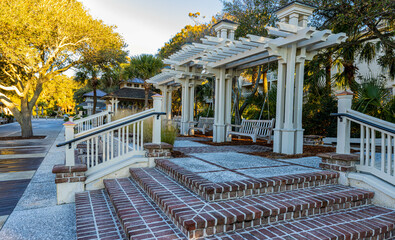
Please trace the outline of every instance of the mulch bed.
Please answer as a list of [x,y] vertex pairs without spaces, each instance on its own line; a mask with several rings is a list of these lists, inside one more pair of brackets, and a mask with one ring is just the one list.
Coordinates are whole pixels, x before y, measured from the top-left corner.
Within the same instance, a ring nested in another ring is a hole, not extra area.
[[[252,155],[266,157],[264,158],[283,159],[298,158],[315,156],[320,153],[336,152],[336,147],[311,145],[304,145],[303,150],[303,154],[289,155],[271,152],[254,152],[246,153]],[[210,141],[203,141],[195,140],[195,142],[198,142],[213,146],[226,146],[249,145],[259,145],[268,147],[273,148],[273,142],[269,144],[266,140],[257,139],[256,143],[252,142],[251,138],[245,137],[240,137],[242,138],[234,137],[231,142],[217,143]],[[195,137],[206,138],[213,136],[208,134],[204,135],[198,133],[190,138],[197,138]],[[351,153],[358,152],[352,149],[351,148]]]
[[10,140],[22,140],[37,139],[43,139],[47,136],[35,136],[29,137],[25,138],[27,137],[17,136],[10,136],[8,137],[0,137],[0,141],[5,140],[3,141]]
[[188,156],[182,152],[178,151],[174,151],[174,149],[171,153],[173,158],[183,158]]

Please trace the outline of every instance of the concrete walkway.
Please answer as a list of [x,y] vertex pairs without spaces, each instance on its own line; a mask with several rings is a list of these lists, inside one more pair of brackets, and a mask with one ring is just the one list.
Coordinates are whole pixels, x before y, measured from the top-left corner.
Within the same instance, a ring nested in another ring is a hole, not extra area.
[[[56,144],[64,141],[64,131],[62,131],[62,120],[33,120],[33,127],[35,135],[47,135],[45,139],[30,140],[0,141],[0,184],[4,189],[0,192],[0,196],[4,196],[8,198],[13,194],[14,201],[8,202],[8,208],[9,216],[0,232],[0,239],[8,240],[23,239],[36,240],[53,239],[75,239],[75,209],[74,204],[60,205],[56,205],[56,186],[54,182],[55,175],[51,173],[53,165],[63,163],[64,161],[64,153],[63,148],[57,148]],[[18,125],[14,126],[12,125],[6,128],[1,126],[0,131],[0,135],[14,136],[18,135],[17,129]],[[7,215],[3,216],[5,220]],[[11,205],[14,204],[15,208]]]

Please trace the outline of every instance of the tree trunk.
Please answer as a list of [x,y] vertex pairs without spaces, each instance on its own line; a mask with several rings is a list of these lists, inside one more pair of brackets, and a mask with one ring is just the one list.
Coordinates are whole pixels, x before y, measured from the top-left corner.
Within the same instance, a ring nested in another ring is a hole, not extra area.
[[[244,111],[250,103],[250,101],[255,94],[257,90],[259,85],[259,81],[261,77],[263,68],[264,67],[260,66],[258,72],[254,88],[251,93],[246,99],[242,105],[238,110],[238,117],[237,119],[235,115],[235,122],[236,124],[240,124],[241,122],[241,117]],[[267,68],[266,71],[263,73],[267,73]]]
[[21,105],[21,111],[20,111],[16,108],[10,108],[11,112],[12,112],[15,119],[20,125],[21,129],[21,136],[24,138],[28,138],[33,136],[32,124],[31,120],[32,116],[32,109],[29,109],[28,102],[29,101],[25,98],[21,98],[20,107]]
[[145,89],[145,97],[144,108],[147,109],[148,109],[148,106],[149,102],[148,104],[149,93],[150,87],[148,83],[145,83],[144,87]]
[[21,129],[21,136],[24,138],[28,138],[33,136],[32,124],[31,120],[32,120],[31,112],[27,111],[26,112],[22,112],[22,116],[19,123],[20,123]]
[[93,90],[93,107],[92,114],[95,114],[96,113],[97,99],[97,89],[96,85],[94,85]]

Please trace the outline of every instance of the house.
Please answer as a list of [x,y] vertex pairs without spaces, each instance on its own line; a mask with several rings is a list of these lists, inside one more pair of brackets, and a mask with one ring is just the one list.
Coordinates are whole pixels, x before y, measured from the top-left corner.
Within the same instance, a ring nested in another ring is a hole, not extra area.
[[[124,108],[128,108],[136,110],[140,110],[144,108],[145,98],[144,80],[137,78],[133,78],[135,79],[130,79],[121,81],[120,85],[120,89],[113,92],[109,93],[102,97],[102,100],[106,101],[107,103],[112,105],[112,109]],[[156,94],[152,91],[149,91],[149,97],[148,99],[149,103],[148,107],[152,107],[152,96]]]
[[[93,111],[94,93],[93,91],[86,93],[82,96],[85,98],[85,101],[79,105],[83,107],[83,108],[87,113],[87,115],[92,115]],[[96,90],[97,101],[96,108],[96,112],[100,112],[106,109],[106,104],[105,100],[101,99],[103,97],[108,93],[105,92],[100,90]]]

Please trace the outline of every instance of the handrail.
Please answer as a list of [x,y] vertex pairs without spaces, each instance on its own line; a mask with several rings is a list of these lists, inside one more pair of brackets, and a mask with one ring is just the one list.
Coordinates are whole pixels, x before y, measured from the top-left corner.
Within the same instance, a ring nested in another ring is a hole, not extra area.
[[81,140],[100,133],[119,127],[124,125],[129,124],[148,117],[155,115],[157,115],[157,117],[158,119],[160,115],[166,115],[166,113],[164,112],[154,112],[148,114],[131,119],[127,121],[116,124],[117,125],[112,125],[106,128],[100,129],[96,131],[92,132],[82,136],[56,145],[56,147],[59,147],[67,145],[71,146],[71,143]]
[[367,125],[374,127],[378,129],[385,130],[383,131],[389,132],[393,134],[395,134],[395,129],[391,129],[377,124],[371,122],[367,120],[362,119],[351,114],[347,113],[331,113],[330,116],[335,116],[340,118],[345,117],[352,119]]
[[114,112],[106,111],[108,110],[104,111],[91,115],[87,117],[78,119],[79,120],[74,120],[74,123],[78,124],[78,123],[90,120],[100,116],[104,116],[108,114],[112,114]]
[[[150,109],[143,111],[126,117],[113,121],[112,121],[102,125],[95,128],[90,129],[80,133],[76,134],[75,138],[76,137],[81,137],[91,133],[97,130],[111,126],[113,126],[119,123],[121,123],[125,121],[125,119],[133,119],[136,117],[154,112],[156,110],[152,109]],[[131,118],[132,117],[134,118]]]

